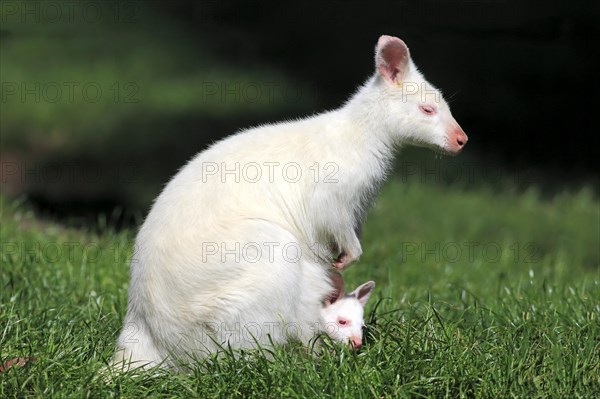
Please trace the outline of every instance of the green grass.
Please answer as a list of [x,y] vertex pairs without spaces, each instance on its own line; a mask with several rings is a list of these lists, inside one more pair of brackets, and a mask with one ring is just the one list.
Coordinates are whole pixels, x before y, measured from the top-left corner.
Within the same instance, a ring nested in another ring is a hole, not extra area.
[[96,228],[81,232],[38,219],[24,204],[3,199],[0,236],[2,243],[0,285],[0,353],[2,360],[31,355],[38,361],[0,375],[0,397],[290,397],[434,397],[557,397],[592,398],[600,393],[600,348],[599,201],[587,190],[541,199],[534,189],[522,193],[481,188],[460,188],[410,182],[391,181],[385,186],[365,226],[362,239],[364,251],[362,259],[344,274],[350,287],[373,278],[377,283],[375,294],[367,305],[367,330],[364,347],[357,353],[333,344],[316,358],[297,346],[276,349],[268,357],[258,351],[198,364],[192,375],[122,375],[107,383],[96,376],[110,358],[125,310],[129,260],[134,235],[132,231],[114,232],[100,219]]

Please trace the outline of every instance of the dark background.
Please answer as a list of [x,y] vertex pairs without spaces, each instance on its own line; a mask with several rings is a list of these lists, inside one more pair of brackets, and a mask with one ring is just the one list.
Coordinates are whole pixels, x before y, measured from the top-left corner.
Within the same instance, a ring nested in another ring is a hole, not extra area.
[[498,1],[425,1],[358,2],[338,1],[317,3],[266,1],[244,3],[192,2],[178,1],[167,7],[170,14],[191,26],[200,35],[217,35],[212,51],[231,62],[242,65],[271,63],[313,83],[325,108],[337,107],[373,69],[372,51],[377,38],[383,33],[400,37],[409,45],[413,57],[428,79],[453,98],[451,107],[466,130],[471,134],[470,150],[491,153],[507,162],[518,161],[534,165],[592,169],[599,140],[598,130],[591,122],[598,104],[596,91],[599,87],[594,75],[600,68],[597,48],[600,37],[600,8],[598,2]]
[[[141,57],[141,71],[172,65],[158,74],[174,81],[184,74],[195,74],[201,83],[205,72],[195,70],[196,65],[213,65],[207,69],[258,73],[265,82],[271,74],[300,90],[300,99],[259,107],[223,103],[218,111],[202,103],[178,109],[161,106],[149,107],[146,94],[159,84],[151,77],[139,80],[139,103],[127,115],[101,130],[102,120],[130,106],[119,102],[100,116],[87,117],[85,126],[50,121],[27,126],[27,120],[9,117],[35,104],[3,97],[2,132],[3,192],[14,197],[25,195],[43,210],[60,216],[112,212],[117,205],[141,216],[166,181],[186,160],[210,143],[241,128],[266,122],[301,117],[340,106],[373,71],[373,48],[380,34],[399,36],[408,44],[414,60],[429,81],[443,90],[456,118],[471,139],[463,154],[455,162],[467,162],[508,175],[526,172],[531,176],[526,182],[551,193],[589,185],[598,193],[597,153],[599,142],[598,129],[592,119],[597,115],[600,24],[600,3],[593,1],[393,1],[377,2],[181,1],[121,2],[130,24],[104,23],[102,31],[84,24],[49,24],[21,16],[4,18],[0,39],[3,49],[15,52],[21,40],[51,40],[66,50],[61,58],[46,54],[19,59],[0,55],[3,82],[37,82],[36,69],[17,77],[18,62],[68,69],[71,65],[89,56],[89,68],[106,59],[127,60],[149,47],[147,58]],[[429,157],[418,151],[407,153],[408,160]],[[152,49],[159,40],[173,54]],[[50,180],[45,170],[70,178]],[[93,179],[80,176],[82,170],[92,170]],[[79,113],[78,104],[67,104],[72,112]],[[82,55],[85,48],[95,48],[93,55]],[[28,173],[12,173],[15,165]]]

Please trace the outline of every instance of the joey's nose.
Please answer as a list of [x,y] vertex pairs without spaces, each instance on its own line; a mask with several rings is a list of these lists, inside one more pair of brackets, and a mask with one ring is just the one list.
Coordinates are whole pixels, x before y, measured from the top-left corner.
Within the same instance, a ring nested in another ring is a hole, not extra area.
[[353,337],[349,340],[351,340],[352,345],[355,349],[359,349],[361,347],[362,343],[362,342],[361,338]]

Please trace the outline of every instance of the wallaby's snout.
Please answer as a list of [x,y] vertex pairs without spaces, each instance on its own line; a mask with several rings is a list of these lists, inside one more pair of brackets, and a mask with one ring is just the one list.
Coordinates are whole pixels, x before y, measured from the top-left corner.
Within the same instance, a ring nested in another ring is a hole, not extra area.
[[466,144],[468,140],[467,136],[460,126],[457,125],[455,129],[451,131],[449,135],[450,147],[450,151],[455,154],[461,151]]

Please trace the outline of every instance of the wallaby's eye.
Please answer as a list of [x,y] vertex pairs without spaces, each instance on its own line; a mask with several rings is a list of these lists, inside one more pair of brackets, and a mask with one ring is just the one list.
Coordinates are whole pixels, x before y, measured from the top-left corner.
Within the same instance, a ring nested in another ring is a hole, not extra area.
[[345,326],[350,324],[351,323],[347,320],[343,319],[338,319],[338,324],[341,326]]
[[421,111],[422,112],[427,115],[434,115],[437,111],[435,107],[431,105],[420,105],[419,108]]

